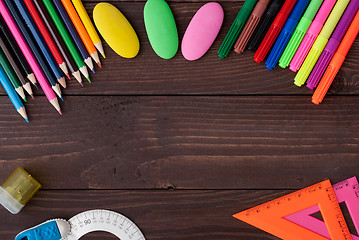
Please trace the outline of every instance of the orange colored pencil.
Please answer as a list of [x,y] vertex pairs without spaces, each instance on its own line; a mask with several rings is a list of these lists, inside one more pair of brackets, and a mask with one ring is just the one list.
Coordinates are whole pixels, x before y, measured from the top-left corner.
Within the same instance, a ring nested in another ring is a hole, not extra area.
[[89,54],[99,66],[101,68],[101,64],[99,58],[98,53],[90,37],[83,24],[70,0],[61,0],[61,1],[67,12],[77,31],[87,50]]

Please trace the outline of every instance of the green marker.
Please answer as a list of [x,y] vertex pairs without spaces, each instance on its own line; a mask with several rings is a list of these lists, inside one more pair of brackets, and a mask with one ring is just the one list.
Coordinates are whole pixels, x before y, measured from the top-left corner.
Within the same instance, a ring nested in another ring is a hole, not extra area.
[[91,83],[88,72],[85,65],[83,60],[80,55],[80,54],[67,30],[58,13],[56,9],[51,0],[43,0],[43,2],[52,19],[56,26],[60,34],[75,62],[77,66],[80,70],[82,74],[86,77],[89,82]]
[[10,64],[5,56],[4,52],[0,49],[0,64],[4,71],[8,77],[12,85],[21,98],[26,102],[26,100],[23,88],[15,73]]
[[232,49],[248,18],[256,4],[258,0],[246,0],[236,17],[227,34],[218,51],[218,57],[222,58],[223,59],[228,56],[230,50]]
[[279,61],[279,66],[283,68],[286,68],[289,64],[303,39],[313,20],[315,16],[323,1],[324,0],[312,0],[308,6],[296,29],[284,51]]

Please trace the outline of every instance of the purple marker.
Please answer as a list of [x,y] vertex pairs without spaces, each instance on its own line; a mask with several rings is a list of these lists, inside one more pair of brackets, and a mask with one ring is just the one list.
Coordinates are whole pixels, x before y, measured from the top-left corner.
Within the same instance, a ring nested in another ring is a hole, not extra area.
[[328,42],[325,48],[321,54],[317,62],[308,79],[307,84],[308,89],[312,89],[316,87],[324,72],[332,58],[338,47],[349,26],[353,19],[359,8],[359,0],[352,0],[347,7],[334,32]]

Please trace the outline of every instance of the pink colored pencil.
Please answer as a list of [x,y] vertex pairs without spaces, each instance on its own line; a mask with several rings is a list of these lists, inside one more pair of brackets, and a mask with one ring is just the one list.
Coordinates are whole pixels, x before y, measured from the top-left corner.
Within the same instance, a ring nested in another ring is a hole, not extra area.
[[0,13],[3,17],[10,30],[18,44],[25,57],[34,73],[38,81],[46,96],[49,101],[61,115],[61,110],[57,98],[45,76],[40,67],[23,36],[20,31],[8,9],[3,0],[0,0]]
[[290,64],[290,70],[294,71],[295,72],[300,68],[303,62],[316,39],[323,26],[331,11],[337,0],[325,0],[322,5],[317,14],[306,34],[301,43]]

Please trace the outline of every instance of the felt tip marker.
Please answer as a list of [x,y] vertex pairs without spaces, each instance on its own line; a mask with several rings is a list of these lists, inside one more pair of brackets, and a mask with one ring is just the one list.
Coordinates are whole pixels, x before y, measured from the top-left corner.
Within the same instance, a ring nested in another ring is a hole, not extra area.
[[324,1],[311,25],[310,26],[301,43],[290,63],[290,65],[289,69],[294,72],[297,72],[301,66],[304,60],[311,48],[322,28],[329,15],[337,0],[324,0]]
[[294,84],[300,87],[305,83],[309,75],[312,70],[329,39],[336,26],[347,6],[350,0],[341,0],[336,3],[333,9],[326,22],[318,37],[314,43],[311,49],[299,71],[295,77]]
[[312,89],[316,87],[319,81],[328,65],[339,45],[354,17],[358,10],[359,6],[359,0],[355,1],[351,1],[347,7],[344,13],[327,44],[319,58],[315,66],[308,79],[307,84],[308,89]]
[[238,13],[227,34],[218,51],[218,57],[222,58],[223,59],[228,56],[228,55],[230,51],[233,47],[247,20],[258,0],[246,0],[242,7]]
[[329,64],[329,65],[313,95],[312,100],[313,104],[318,104],[322,101],[328,90],[344,61],[346,56],[354,41],[359,31],[359,12],[357,12],[354,19],[339,46],[332,59]]
[[250,38],[258,24],[266,9],[270,1],[271,0],[259,0],[252,12],[249,18],[240,35],[238,38],[234,48],[234,51],[238,53],[239,54],[243,52]]
[[286,47],[280,59],[279,58],[279,63],[278,65],[283,68],[286,68],[289,64],[298,48],[313,20],[323,1],[324,0],[312,0],[309,4],[293,34]]
[[284,4],[279,12],[265,36],[262,42],[259,47],[255,53],[254,57],[254,61],[258,63],[262,62],[266,56],[280,32],[284,25],[290,14],[297,2],[297,0],[286,0]]
[[247,47],[248,50],[253,51],[257,50],[257,49],[262,41],[269,28],[273,22],[277,14],[281,8],[284,2],[284,0],[272,0],[269,5],[267,9],[263,15],[258,25],[255,29],[250,39],[249,40]]
[[269,55],[269,56],[266,62],[266,68],[270,69],[271,70],[276,66],[279,60],[279,59],[288,43],[299,21],[308,5],[310,0],[298,0],[298,1],[295,6],[283,28],[278,38],[275,43],[273,48]]

